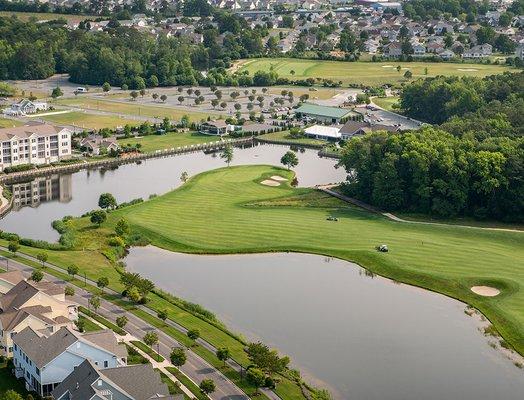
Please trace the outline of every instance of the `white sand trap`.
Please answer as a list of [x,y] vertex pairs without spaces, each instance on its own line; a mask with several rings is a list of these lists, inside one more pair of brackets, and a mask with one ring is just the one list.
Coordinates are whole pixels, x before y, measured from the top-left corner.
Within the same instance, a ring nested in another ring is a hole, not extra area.
[[395,66],[391,65],[384,65],[380,67],[384,68],[392,68]]
[[275,176],[271,176],[271,179],[279,182],[287,181],[287,179],[280,176],[274,175]]
[[268,186],[280,186],[280,183],[274,180],[272,180],[268,179],[261,182],[261,184]]
[[501,291],[493,287],[485,286],[473,286],[472,288],[471,286],[471,291],[478,295],[488,297],[493,297],[499,295]]
[[459,71],[466,72],[473,72],[478,71],[478,69],[470,68],[458,68]]

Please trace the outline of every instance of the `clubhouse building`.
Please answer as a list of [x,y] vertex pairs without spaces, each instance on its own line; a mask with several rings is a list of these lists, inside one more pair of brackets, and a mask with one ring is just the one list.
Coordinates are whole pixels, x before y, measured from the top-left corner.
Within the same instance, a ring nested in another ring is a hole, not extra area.
[[343,108],[333,107],[320,105],[309,103],[304,103],[295,110],[295,115],[299,118],[325,124],[343,124],[350,120],[359,121],[363,119],[363,115],[355,111]]

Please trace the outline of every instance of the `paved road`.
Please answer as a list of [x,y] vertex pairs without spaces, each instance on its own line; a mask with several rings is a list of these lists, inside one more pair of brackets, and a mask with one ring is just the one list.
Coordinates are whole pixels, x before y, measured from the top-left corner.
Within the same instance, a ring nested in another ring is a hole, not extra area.
[[[182,372],[198,384],[204,379],[212,379],[216,385],[216,391],[210,395],[211,399],[216,400],[246,400],[250,398],[221,373],[196,354],[190,351],[186,351],[187,357],[187,363],[181,368]],[[138,338],[142,338],[148,331],[156,331],[159,336],[159,351],[167,360],[173,347],[182,346],[177,341],[130,313],[110,302],[102,300],[98,313],[114,323],[117,317],[125,314],[129,321],[125,329],[132,335]],[[88,299],[93,295],[79,287],[75,287],[76,292],[72,300],[86,307],[88,306]],[[9,260],[9,270],[17,269],[23,272],[25,276],[30,276],[32,268],[19,262],[13,260]],[[49,274],[45,274],[45,278],[50,281],[62,285],[67,283]]]

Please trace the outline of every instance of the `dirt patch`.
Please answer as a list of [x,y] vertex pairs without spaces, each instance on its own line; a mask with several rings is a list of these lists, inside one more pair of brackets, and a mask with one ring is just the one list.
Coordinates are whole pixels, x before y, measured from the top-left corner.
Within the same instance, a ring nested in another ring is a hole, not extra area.
[[287,179],[280,176],[274,175],[275,176],[271,176],[271,178],[272,180],[280,182],[287,181]]
[[486,297],[494,297],[500,294],[500,290],[497,289],[493,287],[487,286],[474,286],[470,288],[472,292],[473,292],[478,295]]
[[268,179],[261,182],[262,185],[271,186],[280,186],[280,183],[274,180],[273,180]]

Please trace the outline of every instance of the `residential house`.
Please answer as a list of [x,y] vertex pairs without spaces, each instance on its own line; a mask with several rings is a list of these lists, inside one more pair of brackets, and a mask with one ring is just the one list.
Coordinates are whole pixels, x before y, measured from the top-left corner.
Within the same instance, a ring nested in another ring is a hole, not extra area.
[[77,304],[66,300],[63,287],[54,284],[50,282],[35,282],[22,280],[0,297],[0,354],[11,358],[13,351],[13,337],[28,326],[37,331],[46,331],[53,332],[62,327],[72,326],[74,321],[78,318]]
[[51,392],[54,400],[106,400],[110,399],[121,400],[149,400],[153,399],[174,400],[184,400],[184,395],[170,395],[166,384],[162,382],[160,375],[153,368],[150,364],[144,364],[128,366],[117,368],[101,369],[87,359],[81,364],[59,385]]
[[96,134],[90,134],[90,135],[80,140],[79,145],[81,148],[85,148],[88,152],[94,155],[104,154],[111,151],[117,151],[120,147],[117,142],[116,138],[112,137],[104,138],[103,136]]
[[24,280],[23,274],[19,271],[15,270],[13,271],[5,272],[0,274],[0,296],[6,293],[10,290],[20,282]]
[[383,46],[383,52],[384,56],[392,58],[400,57],[402,54],[402,47],[401,43],[397,42],[393,42]]
[[64,327],[49,335],[38,332],[28,327],[13,337],[14,346],[13,355],[13,360],[16,378],[24,378],[28,391],[34,391],[41,396],[47,396],[82,363],[87,359],[102,368],[115,368],[127,365],[127,350],[124,344],[119,344],[113,331],[105,330],[89,333],[83,335],[71,329]]
[[492,53],[492,46],[489,44],[483,44],[481,45],[477,45],[468,50],[465,50],[463,54],[463,58],[484,58],[490,56]]
[[0,171],[7,167],[22,164],[47,164],[71,157],[71,132],[68,128],[58,127],[48,124],[32,124],[23,126],[0,129]]
[[45,111],[49,108],[46,102],[34,102],[23,98],[20,102],[12,104],[11,106],[3,110],[3,113],[7,115],[18,116],[22,116],[27,115],[34,114],[40,111]]
[[449,60],[455,57],[455,53],[453,51],[449,50],[445,50],[438,55],[444,60]]
[[515,53],[515,57],[517,57],[522,60],[524,60],[524,44],[521,44],[517,46]]
[[420,43],[417,43],[413,45],[413,55],[417,57],[422,57],[426,55],[426,47],[425,45]]

